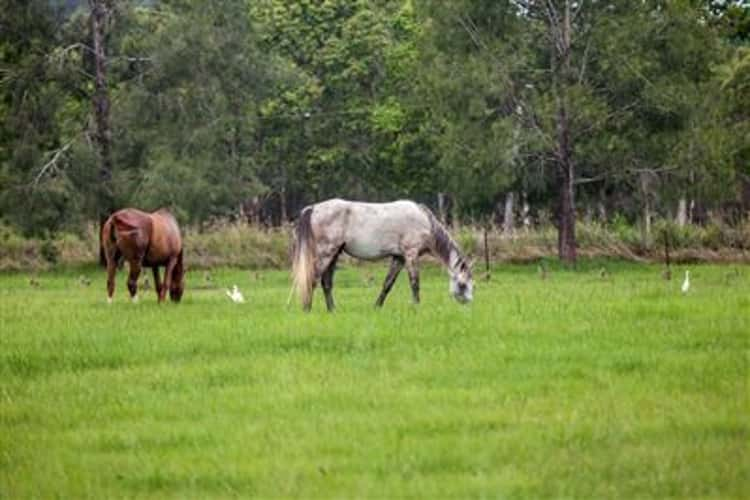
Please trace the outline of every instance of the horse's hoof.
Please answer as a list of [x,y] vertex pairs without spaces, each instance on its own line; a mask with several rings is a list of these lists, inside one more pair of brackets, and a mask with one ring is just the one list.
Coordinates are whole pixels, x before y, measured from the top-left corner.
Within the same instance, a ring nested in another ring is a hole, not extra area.
[[111,305],[113,302],[113,301],[112,297],[108,297],[107,300],[107,304]]
[[139,299],[140,298],[136,295],[131,298],[133,299],[131,299],[133,304],[134,304],[138,303]]

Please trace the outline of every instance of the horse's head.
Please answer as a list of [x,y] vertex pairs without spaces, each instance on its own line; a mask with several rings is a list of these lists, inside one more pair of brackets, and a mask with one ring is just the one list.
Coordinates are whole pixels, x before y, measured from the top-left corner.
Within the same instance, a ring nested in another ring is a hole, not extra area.
[[473,282],[471,269],[471,265],[461,258],[449,271],[450,276],[449,287],[451,295],[460,303],[467,303],[472,301],[473,297]]
[[179,302],[184,292],[185,284],[185,268],[182,259],[182,254],[181,253],[178,261],[173,270],[171,286],[169,292],[171,301]]

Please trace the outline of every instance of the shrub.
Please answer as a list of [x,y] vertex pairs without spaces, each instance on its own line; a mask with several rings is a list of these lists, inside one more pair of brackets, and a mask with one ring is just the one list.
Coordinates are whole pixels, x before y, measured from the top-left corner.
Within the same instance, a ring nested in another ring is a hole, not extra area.
[[479,241],[483,237],[482,230],[469,226],[461,226],[455,234],[455,241],[466,255],[477,255],[480,247]]
[[24,237],[10,226],[0,223],[0,271],[12,270],[35,269],[42,269],[46,267],[47,263],[41,255],[38,240],[24,238]]
[[624,216],[620,214],[616,214],[610,223],[610,230],[618,241],[632,248],[641,248],[642,244],[641,234],[637,226],[629,224]]
[[65,233],[60,233],[55,236],[54,243],[59,255],[58,260],[63,263],[69,265],[81,265],[98,262],[99,246],[98,228],[94,223],[86,226],[85,230],[81,234]]
[[53,265],[57,263],[60,253],[55,244],[51,239],[46,238],[41,242],[40,249],[40,254],[48,263]]
[[234,266],[248,268],[281,268],[288,264],[289,245],[291,232],[289,227],[266,229],[260,229],[242,222],[217,221],[200,231],[190,228],[184,228],[183,233],[186,261],[190,267]]
[[[750,248],[750,219],[735,227],[713,221],[705,227],[694,226],[678,227],[672,220],[656,220],[653,227],[654,246],[642,248],[640,229],[630,225],[621,217],[616,217],[610,225],[593,222],[580,222],[576,225],[580,257],[614,257],[632,260],[652,259],[661,260],[664,255],[664,239],[668,238],[673,259],[677,261],[696,260],[732,260],[745,259],[745,249]],[[203,227],[183,227],[186,265],[190,268],[209,268],[219,266],[229,266],[255,269],[288,267],[292,230],[291,226],[265,229],[238,222],[220,220]],[[0,271],[13,270],[42,270],[54,265],[74,265],[93,264],[98,261],[98,226],[90,223],[80,234],[62,233],[42,240],[24,237],[10,226],[0,223]],[[557,229],[549,223],[530,229],[519,229],[509,238],[499,229],[491,229],[487,236],[490,259],[494,261],[525,262],[555,256],[557,251]],[[480,258],[484,255],[482,227],[465,225],[450,231],[465,254]],[[346,259],[342,261],[350,265],[360,261]]]

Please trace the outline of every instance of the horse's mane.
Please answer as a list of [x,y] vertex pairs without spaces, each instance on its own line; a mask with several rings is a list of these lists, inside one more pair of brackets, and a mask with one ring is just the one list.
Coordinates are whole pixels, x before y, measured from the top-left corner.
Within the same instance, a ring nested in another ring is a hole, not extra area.
[[458,246],[442,224],[433,213],[426,205],[420,204],[420,208],[424,211],[430,220],[431,228],[431,232],[434,239],[434,249],[438,256],[449,266],[451,265],[450,258],[452,250],[455,252],[459,262],[463,260],[463,257]]
[[153,212],[153,214],[160,214],[168,216],[174,218],[174,216],[170,210],[166,207],[162,207]]

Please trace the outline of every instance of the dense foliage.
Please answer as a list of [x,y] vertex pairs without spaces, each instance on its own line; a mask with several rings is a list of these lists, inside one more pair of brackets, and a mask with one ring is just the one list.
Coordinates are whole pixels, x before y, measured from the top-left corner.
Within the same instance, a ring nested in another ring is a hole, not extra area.
[[[80,229],[113,206],[172,207],[182,220],[198,223],[243,213],[277,222],[290,219],[303,204],[335,195],[377,201],[409,196],[460,217],[488,220],[503,213],[512,192],[519,201],[506,213],[557,221],[562,231],[578,217],[595,214],[606,221],[614,212],[649,231],[651,218],[699,219],[709,212],[735,214],[749,209],[742,193],[750,181],[750,1],[664,0],[647,2],[498,0],[298,0],[147,1],[97,0],[8,1],[0,14],[0,217],[30,235]],[[94,9],[101,8],[102,54],[96,50]],[[575,232],[560,238],[563,258],[570,242],[575,247]]]

